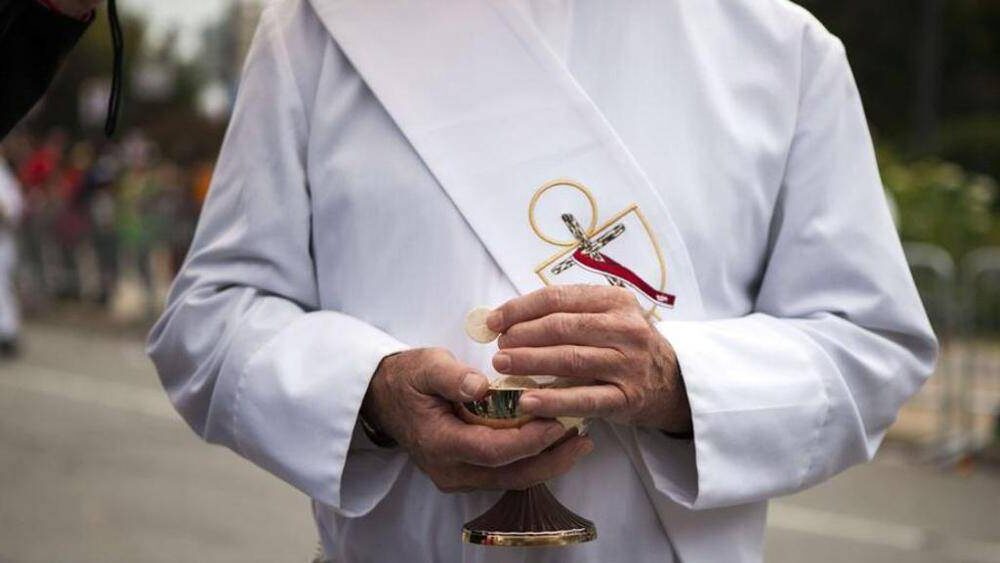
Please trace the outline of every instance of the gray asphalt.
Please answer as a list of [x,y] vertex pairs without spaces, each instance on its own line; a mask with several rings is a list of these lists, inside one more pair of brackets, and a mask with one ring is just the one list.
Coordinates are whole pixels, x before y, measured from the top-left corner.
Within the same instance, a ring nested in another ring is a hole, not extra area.
[[[141,339],[134,335],[38,323],[27,328],[25,355],[15,362],[0,364],[0,562],[308,562],[317,542],[306,499],[297,491],[225,450],[201,443],[172,411],[143,352]],[[964,476],[915,463],[902,448],[889,446],[873,464],[853,469],[818,488],[772,503],[765,558],[771,562],[855,562],[1000,563],[1000,472],[986,466]]]

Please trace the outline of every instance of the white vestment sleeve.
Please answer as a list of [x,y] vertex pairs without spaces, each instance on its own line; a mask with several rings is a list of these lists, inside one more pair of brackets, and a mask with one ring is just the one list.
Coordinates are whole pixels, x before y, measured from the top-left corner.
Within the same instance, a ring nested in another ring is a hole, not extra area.
[[933,368],[938,348],[908,269],[886,203],[860,99],[841,44],[816,25],[804,35],[800,105],[784,178],[772,223],[769,253],[752,314],[739,318],[691,322],[662,322],[657,326],[676,350],[691,405],[695,438],[691,443],[671,440],[654,431],[636,431],[640,452],[657,490],[679,504],[698,509],[742,504],[796,491],[815,484],[856,463],[871,459],[902,404],[916,392]]
[[[173,287],[165,313],[151,333],[148,349],[172,402],[191,427],[208,441],[225,445],[323,503],[350,515],[367,512],[383,497],[405,461],[405,454],[351,447],[358,412],[370,378],[381,359],[405,346],[369,323],[332,311],[321,311],[310,247],[312,217],[304,161],[309,127],[300,88],[290,62],[286,38],[301,24],[289,10],[266,9],[246,63],[237,103],[189,257]],[[364,469],[364,479],[349,479],[355,462]]]

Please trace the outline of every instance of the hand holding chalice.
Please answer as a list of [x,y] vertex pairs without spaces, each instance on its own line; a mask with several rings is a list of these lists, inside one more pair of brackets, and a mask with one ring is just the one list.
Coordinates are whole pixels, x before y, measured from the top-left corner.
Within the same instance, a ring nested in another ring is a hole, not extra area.
[[[561,546],[590,541],[596,538],[597,532],[593,522],[576,514],[564,506],[554,497],[545,484],[541,482],[522,490],[508,490],[491,509],[463,526],[463,541],[480,545],[540,547],[545,546]],[[536,417],[520,413],[519,400],[526,390],[539,388],[547,385],[531,377],[507,377],[493,383],[485,398],[456,405],[456,411],[465,422],[496,428],[518,428]],[[494,341],[498,335],[486,326],[487,309],[475,309],[467,318],[466,331],[474,340],[485,343]],[[569,429],[566,438],[583,431],[583,419],[565,419],[560,421]]]

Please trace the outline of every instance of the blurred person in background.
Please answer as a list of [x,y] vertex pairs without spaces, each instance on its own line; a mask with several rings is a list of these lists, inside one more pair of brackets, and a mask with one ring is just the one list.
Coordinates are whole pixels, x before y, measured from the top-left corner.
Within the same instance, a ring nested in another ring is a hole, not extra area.
[[115,204],[117,237],[122,258],[122,281],[138,282],[140,307],[148,317],[155,315],[156,305],[154,270],[152,262],[153,252],[168,226],[168,222],[163,212],[162,184],[154,162],[155,158],[153,147],[144,141],[131,144],[133,149],[127,150],[125,171],[118,180]]
[[116,202],[115,185],[120,167],[114,146],[106,143],[94,164],[86,175],[85,205],[90,227],[90,242],[93,248],[97,272],[97,302],[102,305],[108,304],[116,288],[119,274],[119,247],[116,229]]
[[214,169],[214,160],[204,159],[199,162],[194,168],[192,173],[191,194],[192,216],[197,217],[208,195]]
[[79,141],[73,145],[66,161],[53,185],[53,191],[50,195],[54,211],[54,236],[57,248],[56,258],[58,262],[55,292],[57,297],[64,299],[77,299],[81,297],[81,246],[88,237],[90,228],[89,219],[85,205],[85,193],[87,174],[93,163],[93,147],[88,141]]
[[14,357],[18,350],[19,316],[20,312],[15,281],[17,253],[16,230],[22,214],[23,204],[20,184],[0,151],[0,358]]
[[32,292],[32,299],[42,302],[50,296],[57,285],[58,273],[58,252],[54,228],[56,213],[53,196],[59,190],[61,170],[68,135],[62,129],[54,129],[47,134],[44,141],[31,149],[20,166],[18,173],[24,192],[25,199],[23,250],[24,265]]
[[102,4],[103,0],[0,0],[0,76],[4,77],[0,85],[0,140],[4,137],[38,100],[49,86],[62,60],[88,28],[97,7]]
[[19,175],[27,190],[37,188],[55,174],[62,162],[63,155],[68,141],[68,134],[60,128],[54,128],[48,132],[43,141],[30,149],[19,169]]

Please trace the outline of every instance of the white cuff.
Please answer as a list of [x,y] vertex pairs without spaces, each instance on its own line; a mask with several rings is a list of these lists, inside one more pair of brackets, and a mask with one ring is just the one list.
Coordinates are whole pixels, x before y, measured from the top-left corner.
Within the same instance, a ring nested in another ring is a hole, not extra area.
[[657,432],[637,431],[638,447],[656,488],[676,503],[695,509],[734,505],[762,500],[798,488],[807,476],[827,414],[829,402],[817,365],[831,362],[801,334],[765,316],[754,315],[737,319],[697,322],[661,322],[656,326],[670,342],[677,355],[691,407],[694,442],[673,440]]
[[[371,377],[383,357],[407,348],[403,344],[376,328],[352,317],[334,312],[321,311],[300,315],[252,354],[237,374],[222,374],[212,404],[231,405],[227,417],[215,416],[211,418],[230,428],[222,430],[231,436],[237,452],[324,504],[352,511],[373,507],[392,483],[364,482],[357,486],[348,454],[359,410]],[[378,477],[394,480],[399,471],[376,471]],[[392,467],[403,467],[395,458],[406,456],[392,455]],[[377,460],[385,456],[365,456]]]

